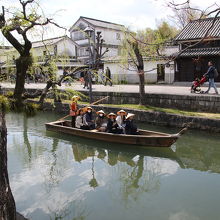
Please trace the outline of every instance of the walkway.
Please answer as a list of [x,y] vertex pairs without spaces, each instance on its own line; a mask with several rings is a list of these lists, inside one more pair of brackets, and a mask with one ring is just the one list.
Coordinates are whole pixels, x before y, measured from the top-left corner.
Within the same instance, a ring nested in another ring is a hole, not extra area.
[[[190,93],[190,88],[191,84],[190,82],[188,83],[178,83],[171,85],[158,84],[156,85],[146,85],[145,88],[146,93],[163,94],[168,94],[189,95],[195,95]],[[93,91],[108,92],[132,93],[138,93],[139,89],[139,85],[116,85],[110,86],[98,85],[93,85],[92,87]],[[70,86],[61,85],[61,89],[70,88],[79,91],[88,91],[88,89],[83,89],[83,86],[78,83],[72,83],[72,85]],[[44,88],[46,84],[44,83],[32,83],[28,84],[25,84],[25,88],[34,89],[42,89]],[[14,84],[8,83],[0,83],[0,85],[4,88],[14,88]],[[202,86],[202,90],[205,91],[208,84],[204,85],[206,86]],[[218,82],[217,85],[219,93],[220,93],[220,85]],[[214,93],[213,87],[210,91],[210,95]],[[202,96],[207,95],[205,94],[201,94]]]

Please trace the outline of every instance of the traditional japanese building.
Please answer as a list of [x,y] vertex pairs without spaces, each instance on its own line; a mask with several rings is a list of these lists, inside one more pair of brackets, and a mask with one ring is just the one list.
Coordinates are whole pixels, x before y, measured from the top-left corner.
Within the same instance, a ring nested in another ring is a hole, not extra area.
[[[202,19],[192,21],[186,25],[184,29],[175,37],[175,41],[179,46],[179,51],[183,51],[180,55],[176,60],[175,71],[175,81],[193,81],[196,77],[200,77],[207,71],[208,65],[208,61],[212,60],[219,73],[220,71],[220,17],[216,18],[216,19],[212,18]],[[215,80],[220,82],[220,76]],[[189,48],[186,47],[193,45],[195,45]]]

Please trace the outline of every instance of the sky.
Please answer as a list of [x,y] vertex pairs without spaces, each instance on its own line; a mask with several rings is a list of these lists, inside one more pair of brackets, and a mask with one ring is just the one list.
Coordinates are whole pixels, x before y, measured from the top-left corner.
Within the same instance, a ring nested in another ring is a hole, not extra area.
[[[171,13],[171,11],[166,5],[167,2],[172,0],[107,0],[109,1],[101,0],[38,0],[44,12],[47,17],[53,17],[57,23],[69,29],[75,22],[80,16],[90,17],[115,23],[123,24],[133,30],[143,29],[149,27],[154,29],[161,20],[165,20],[169,21],[168,17]],[[196,6],[205,8],[215,3],[215,2],[220,4],[220,0],[208,0],[204,1],[198,0],[191,0],[192,4]],[[13,7],[19,6],[18,0],[0,0],[0,6],[4,5],[11,8],[10,10],[13,10]],[[60,30],[48,29],[47,36],[53,36],[61,35],[69,33]],[[173,0],[177,3],[182,3],[187,0]],[[4,37],[0,37],[0,41],[2,41]],[[33,36],[34,39],[34,33]]]

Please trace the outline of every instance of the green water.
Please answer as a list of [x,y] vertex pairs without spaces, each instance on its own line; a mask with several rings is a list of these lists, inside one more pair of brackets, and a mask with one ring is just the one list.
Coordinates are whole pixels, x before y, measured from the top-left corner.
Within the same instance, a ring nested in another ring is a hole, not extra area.
[[[154,220],[216,220],[220,218],[220,135],[197,131],[189,131],[174,145],[170,149],[150,148],[146,150],[139,150],[132,146],[123,146],[80,138],[68,135],[64,135],[45,131],[44,122],[52,121],[60,117],[50,113],[40,113],[32,118],[27,118],[20,114],[7,114],[9,168],[10,182],[16,202],[17,210],[30,219],[42,220],[47,219],[61,219],[116,220],[120,219],[133,220],[149,219]],[[140,124],[140,127],[173,133],[177,133],[177,129],[158,127]]]

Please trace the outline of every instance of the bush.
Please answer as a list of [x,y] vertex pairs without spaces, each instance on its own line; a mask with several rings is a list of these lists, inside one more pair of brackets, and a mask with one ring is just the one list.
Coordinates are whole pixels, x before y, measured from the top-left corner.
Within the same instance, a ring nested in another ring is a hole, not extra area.
[[8,111],[10,108],[10,103],[7,97],[2,95],[0,95],[0,111]]

